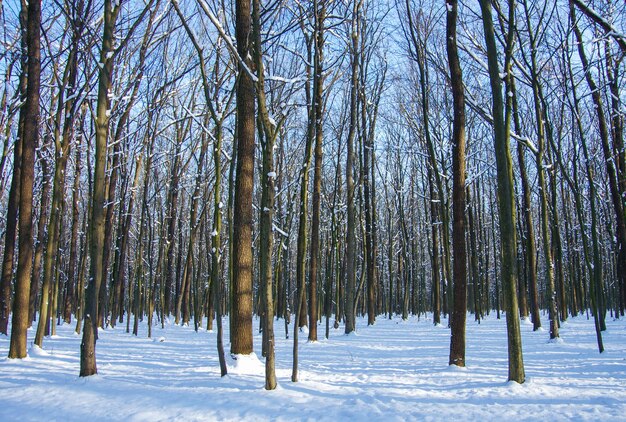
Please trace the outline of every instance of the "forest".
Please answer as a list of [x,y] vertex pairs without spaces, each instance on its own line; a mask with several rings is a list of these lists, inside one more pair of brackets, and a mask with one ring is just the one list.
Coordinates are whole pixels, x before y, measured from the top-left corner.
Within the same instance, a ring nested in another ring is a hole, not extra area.
[[554,343],[569,319],[585,315],[592,321],[595,352],[604,353],[608,320],[623,320],[626,301],[626,152],[624,148],[625,101],[626,9],[621,0],[102,0],[9,0],[0,3],[1,34],[0,141],[0,333],[10,340],[8,360],[26,358],[31,344],[43,351],[60,328],[70,324],[80,340],[80,379],[97,374],[96,340],[114,330],[158,338],[154,331],[171,324],[216,333],[211,349],[217,351],[221,376],[228,374],[229,362],[257,352],[263,357],[265,390],[277,388],[275,352],[279,339],[292,341],[290,381],[298,381],[299,335],[311,343],[394,319],[426,318],[449,335],[449,355],[439,359],[459,368],[466,367],[466,327],[493,317],[506,319],[507,380],[521,385],[526,381],[521,332],[526,324]]

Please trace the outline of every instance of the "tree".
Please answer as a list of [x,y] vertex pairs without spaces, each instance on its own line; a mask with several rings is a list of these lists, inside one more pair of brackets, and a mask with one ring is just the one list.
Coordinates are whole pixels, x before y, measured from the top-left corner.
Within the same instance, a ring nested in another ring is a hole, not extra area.
[[320,264],[320,234],[321,200],[322,169],[323,151],[322,145],[323,141],[323,86],[324,82],[323,73],[324,23],[326,11],[325,0],[313,0],[314,26],[313,40],[314,50],[313,79],[313,97],[312,111],[315,136],[313,196],[311,235],[311,244],[309,266],[309,341],[317,341],[317,329],[318,311],[317,296],[318,268]]
[[[18,224],[18,211],[20,203],[20,190],[22,151],[22,139],[24,135],[24,119],[27,117],[20,106],[18,129],[18,135],[14,144],[13,157],[13,169],[6,212],[6,229],[4,239],[4,249],[2,267],[0,274],[0,333],[7,335],[12,296],[11,288],[15,257],[15,249]],[[27,69],[28,63],[26,59],[28,55],[27,48],[27,7],[23,2],[20,17],[20,23],[22,35],[21,40],[22,56],[18,92],[20,101],[25,102],[27,83]]]
[[[42,293],[37,331],[35,339],[35,344],[42,347],[50,312],[49,305],[51,298],[49,293],[53,291],[52,287],[55,276],[53,269],[59,248],[59,240],[62,229],[62,204],[65,193],[66,169],[73,136],[73,129],[78,107],[79,90],[77,86],[79,43],[82,37],[86,19],[85,10],[89,11],[90,4],[85,8],[84,1],[80,0],[75,5],[74,15],[67,13],[72,17],[67,25],[72,29],[71,41],[66,65],[60,85],[53,135],[53,139],[55,146],[55,165],[52,202],[48,227],[48,234],[44,264]],[[64,92],[67,88],[68,99]],[[61,121],[64,125],[61,131]]]
[[[537,273],[535,233],[532,214],[531,203],[531,190],[526,169],[525,158],[525,147],[522,142],[517,142],[517,153],[522,191],[522,211],[525,224],[525,233],[521,236],[525,239],[526,273],[526,282],[520,280],[519,289],[521,316],[526,318],[528,315],[526,309],[526,285],[528,285],[530,296],[531,314],[531,318],[533,325],[533,330],[537,331],[541,326],[539,301],[537,283]],[[519,113],[517,103],[516,87],[514,78],[511,78],[509,83],[508,90],[513,94],[512,101],[514,125],[518,134],[522,134]]]
[[109,93],[111,88],[114,59],[114,35],[116,22],[120,9],[120,4],[105,0],[104,5],[104,31],[100,55],[100,69],[98,79],[98,86],[97,105],[95,118],[96,134],[96,143],[95,164],[92,197],[92,204],[90,220],[90,239],[89,252],[90,258],[89,281],[86,294],[85,305],[83,335],[81,344],[80,377],[93,375],[97,373],[95,349],[97,337],[98,309],[98,300],[103,271],[103,261],[105,210],[105,177],[110,111],[110,98]]
[[446,33],[446,43],[450,75],[450,84],[452,89],[454,114],[452,139],[453,159],[453,270],[453,299],[454,303],[451,318],[451,339],[449,365],[465,366],[465,329],[467,309],[467,274],[465,234],[465,110],[464,89],[457,44],[456,25],[458,10],[458,0],[452,0],[447,4]]
[[[515,197],[513,187],[512,159],[509,146],[510,134],[510,96],[507,100],[506,118],[504,112],[499,65],[491,9],[490,0],[480,0],[483,26],[487,52],[489,76],[491,89],[494,138],[494,143],[497,171],[497,200],[499,213],[501,248],[501,263],[502,284],[505,290],[506,313],[508,344],[509,380],[521,383],[525,381],[520,329],[519,313],[516,290],[517,286],[517,248],[515,225]],[[510,78],[512,57],[515,10],[515,0],[508,0],[509,16],[508,22],[509,28],[506,47],[505,74]]]
[[357,114],[358,80],[360,60],[359,53],[360,17],[360,10],[363,0],[353,0],[352,7],[350,38],[350,54],[351,76],[350,83],[349,126],[347,140],[346,174],[347,212],[346,243],[345,261],[346,273],[345,316],[345,334],[349,334],[355,330],[356,258],[356,211],[355,198],[356,194],[355,171],[354,141],[357,128]]
[[103,257],[105,222],[106,170],[110,112],[111,108],[111,97],[112,77],[115,59],[153,4],[154,0],[149,1],[133,23],[125,37],[119,43],[115,43],[115,33],[116,23],[121,7],[121,3],[105,0],[104,7],[104,25],[102,42],[99,61],[98,88],[95,118],[95,163],[91,196],[92,200],[90,220],[89,253],[90,258],[89,279],[85,300],[84,323],[81,347],[81,360],[80,377],[93,375],[97,373],[95,349],[97,337],[98,311],[100,286],[104,272],[103,263]]
[[554,339],[559,337],[558,328],[558,320],[556,302],[556,292],[554,278],[554,272],[550,238],[548,201],[547,196],[547,185],[544,166],[545,142],[545,116],[542,109],[541,100],[543,96],[539,78],[539,72],[536,55],[537,49],[536,35],[532,28],[527,0],[523,1],[526,18],[526,22],[530,44],[530,59],[531,67],[530,71],[536,124],[537,144],[537,151],[535,156],[539,189],[541,224],[541,228],[543,240],[543,251],[545,262],[546,279],[548,292],[550,327],[550,339]]
[[13,163],[21,166],[20,177],[19,214],[19,250],[15,289],[9,358],[24,358],[27,354],[27,329],[29,322],[29,308],[30,282],[33,252],[32,219],[33,186],[35,178],[34,171],[35,150],[39,139],[39,111],[41,60],[40,36],[41,14],[41,0],[32,0],[27,4],[22,2],[22,13],[27,8],[26,31],[26,41],[28,57],[27,62],[27,79],[25,103],[19,114],[24,115],[23,122],[24,126],[22,134],[22,156],[21,163]]
[[236,0],[236,28],[237,54],[241,60],[238,60],[238,78],[236,98],[237,126],[236,130],[237,142],[237,161],[235,185],[234,213],[233,252],[232,318],[231,335],[231,353],[245,355],[253,353],[252,322],[252,268],[253,264],[252,253],[252,198],[254,182],[255,113],[255,85],[251,71],[252,66],[251,51],[251,0]]

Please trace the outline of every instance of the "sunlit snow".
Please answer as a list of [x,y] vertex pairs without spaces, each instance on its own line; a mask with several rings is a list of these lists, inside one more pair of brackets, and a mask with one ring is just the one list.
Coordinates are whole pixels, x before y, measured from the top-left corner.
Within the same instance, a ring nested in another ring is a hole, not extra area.
[[[230,374],[220,379],[216,346],[216,333],[166,323],[164,330],[159,324],[153,327],[154,340],[147,338],[146,318],[140,325],[138,338],[126,333],[124,324],[100,332],[97,347],[98,376],[78,378],[81,336],[74,334],[74,324],[59,326],[56,338],[45,338],[43,351],[31,346],[28,359],[8,360],[9,338],[0,336],[0,421],[107,421],[114,420],[153,421],[247,420],[311,421],[490,420],[624,420],[626,413],[626,322],[607,319],[608,330],[603,334],[606,350],[602,355],[597,352],[593,320],[583,316],[572,318],[561,326],[561,342],[549,343],[547,331],[533,332],[531,323],[522,324],[527,382],[521,385],[507,382],[506,320],[496,320],[494,312],[479,324],[469,316],[467,330],[467,369],[461,370],[447,366],[450,335],[446,320],[434,327],[431,318],[389,319],[379,317],[374,326],[366,327],[366,320],[358,319],[356,335],[344,336],[342,327],[330,330],[330,340],[324,340],[325,323],[318,326],[320,341],[308,344],[305,333],[301,335],[299,383],[291,383],[292,339],[285,340],[283,319],[275,322],[278,387],[276,391],[264,391],[264,369],[257,318],[254,325],[255,356],[227,356]],[[228,355],[228,320],[225,316],[225,342]],[[35,336],[32,329],[29,333],[29,345]]]

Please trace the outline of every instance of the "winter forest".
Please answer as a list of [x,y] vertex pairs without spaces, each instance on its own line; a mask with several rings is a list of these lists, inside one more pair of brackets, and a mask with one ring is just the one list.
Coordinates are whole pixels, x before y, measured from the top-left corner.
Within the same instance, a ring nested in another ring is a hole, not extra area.
[[[0,420],[16,420],[30,408],[45,412],[81,389],[102,401],[113,390],[137,400],[179,398],[180,410],[119,406],[113,414],[94,414],[95,419],[170,420],[292,419],[405,418],[520,418],[527,403],[530,418],[551,418],[584,390],[587,398],[562,418],[622,418],[626,409],[626,149],[626,4],[620,0],[0,0],[0,254],[0,354],[0,388]],[[392,403],[390,388],[411,390],[425,381],[439,390]],[[75,396],[73,405],[49,417],[75,421],[92,412]],[[43,396],[42,382],[56,385],[46,400],[23,404],[16,389]],[[201,389],[207,384],[210,413],[178,388]],[[331,400],[330,413],[312,406],[308,413],[293,413],[306,400]],[[412,403],[432,397],[444,402],[418,414]],[[155,364],[186,366],[193,376],[175,373]],[[521,413],[501,413],[485,405],[493,402]],[[447,408],[465,399],[476,409]],[[278,389],[280,408],[264,390]],[[341,391],[362,384],[374,385],[373,390]],[[568,391],[555,399],[553,382]],[[595,406],[613,392],[617,401]],[[240,395],[234,405],[225,394]]]

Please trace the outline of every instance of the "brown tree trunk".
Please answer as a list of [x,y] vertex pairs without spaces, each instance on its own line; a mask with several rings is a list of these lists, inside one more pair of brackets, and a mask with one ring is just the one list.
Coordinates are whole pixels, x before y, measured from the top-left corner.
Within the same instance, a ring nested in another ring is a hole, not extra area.
[[[465,108],[464,89],[457,44],[456,27],[458,8],[458,0],[445,0],[449,2],[447,8],[446,43],[454,110],[452,142],[453,176],[453,191],[452,195],[453,211],[453,231],[452,235],[453,257],[453,308],[451,314],[451,338],[449,360],[449,364],[461,367],[465,367],[465,330],[467,310],[467,273],[465,231],[465,118]],[[479,251],[473,250],[474,255]]]
[[[12,296],[11,287],[13,275],[15,256],[16,237],[18,225],[18,211],[20,203],[20,191],[22,148],[24,133],[24,122],[27,114],[20,109],[18,124],[18,132],[14,147],[13,168],[6,213],[6,224],[4,250],[0,280],[0,333],[8,336],[8,325],[12,302]],[[27,55],[27,7],[22,0],[22,9],[20,15],[20,22],[22,34],[21,46],[23,55],[21,62],[21,70],[18,88],[21,100],[25,100],[27,87]]]
[[247,355],[253,352],[252,323],[252,264],[252,202],[254,179],[255,113],[255,91],[254,82],[248,71],[252,66],[250,53],[251,11],[250,0],[236,0],[236,30],[237,50],[244,63],[239,63],[239,76],[236,95],[237,125],[237,161],[234,204],[233,265],[231,347],[231,353]]
[[28,61],[26,97],[25,103],[20,113],[24,114],[23,122],[22,153],[20,181],[19,214],[19,251],[14,300],[9,358],[24,358],[27,354],[27,329],[29,322],[29,307],[30,285],[33,252],[32,219],[32,203],[33,195],[35,150],[37,146],[39,135],[39,109],[41,65],[40,59],[41,0],[30,0],[27,6],[23,3],[21,8],[27,7],[26,41],[28,56]]

